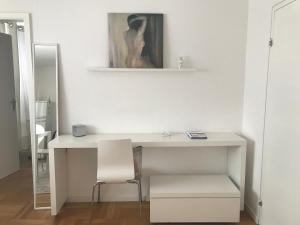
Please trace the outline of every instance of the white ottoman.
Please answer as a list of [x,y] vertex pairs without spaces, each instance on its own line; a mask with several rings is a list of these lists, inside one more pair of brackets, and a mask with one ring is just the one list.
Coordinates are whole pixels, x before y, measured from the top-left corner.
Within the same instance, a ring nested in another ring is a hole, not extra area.
[[150,223],[189,222],[233,222],[231,223],[239,222],[240,218],[240,192],[226,175],[162,175],[158,176],[150,176]]

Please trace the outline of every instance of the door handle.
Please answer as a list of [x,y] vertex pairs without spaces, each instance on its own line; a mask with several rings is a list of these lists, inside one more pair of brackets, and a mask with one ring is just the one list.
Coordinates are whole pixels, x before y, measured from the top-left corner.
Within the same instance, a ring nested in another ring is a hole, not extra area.
[[12,106],[12,110],[15,111],[16,109],[16,102],[17,102],[15,98],[11,100],[10,103]]

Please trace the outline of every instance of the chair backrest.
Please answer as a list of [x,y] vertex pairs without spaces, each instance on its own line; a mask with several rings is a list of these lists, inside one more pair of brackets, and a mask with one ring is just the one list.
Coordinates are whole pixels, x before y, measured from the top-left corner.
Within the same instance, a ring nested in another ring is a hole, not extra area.
[[41,136],[39,135],[45,133],[45,129],[42,125],[38,124],[36,124],[36,130],[38,145],[39,148],[43,148],[44,144],[44,142],[43,144],[45,138],[43,137],[45,136]]
[[98,159],[97,180],[106,183],[122,183],[135,178],[134,165],[133,153],[132,144],[130,139],[126,139],[124,140],[103,140],[98,143]]

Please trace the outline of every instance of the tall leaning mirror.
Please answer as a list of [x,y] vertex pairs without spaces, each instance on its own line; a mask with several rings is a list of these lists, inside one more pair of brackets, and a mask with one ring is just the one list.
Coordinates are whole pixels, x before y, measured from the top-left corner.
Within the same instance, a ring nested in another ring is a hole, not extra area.
[[35,129],[36,133],[34,161],[35,163],[34,167],[35,187],[35,208],[46,208],[50,207],[50,190],[49,167],[49,154],[48,143],[58,135],[58,61],[57,44],[33,44],[33,59],[34,71],[35,93]]

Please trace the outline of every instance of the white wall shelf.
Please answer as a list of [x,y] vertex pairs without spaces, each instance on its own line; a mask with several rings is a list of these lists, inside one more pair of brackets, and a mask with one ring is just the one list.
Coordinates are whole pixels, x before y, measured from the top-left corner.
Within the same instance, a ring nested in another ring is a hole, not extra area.
[[91,72],[195,72],[198,70],[195,68],[184,68],[180,69],[174,68],[144,68],[146,69],[140,68],[116,68],[98,67],[87,67],[87,70]]

